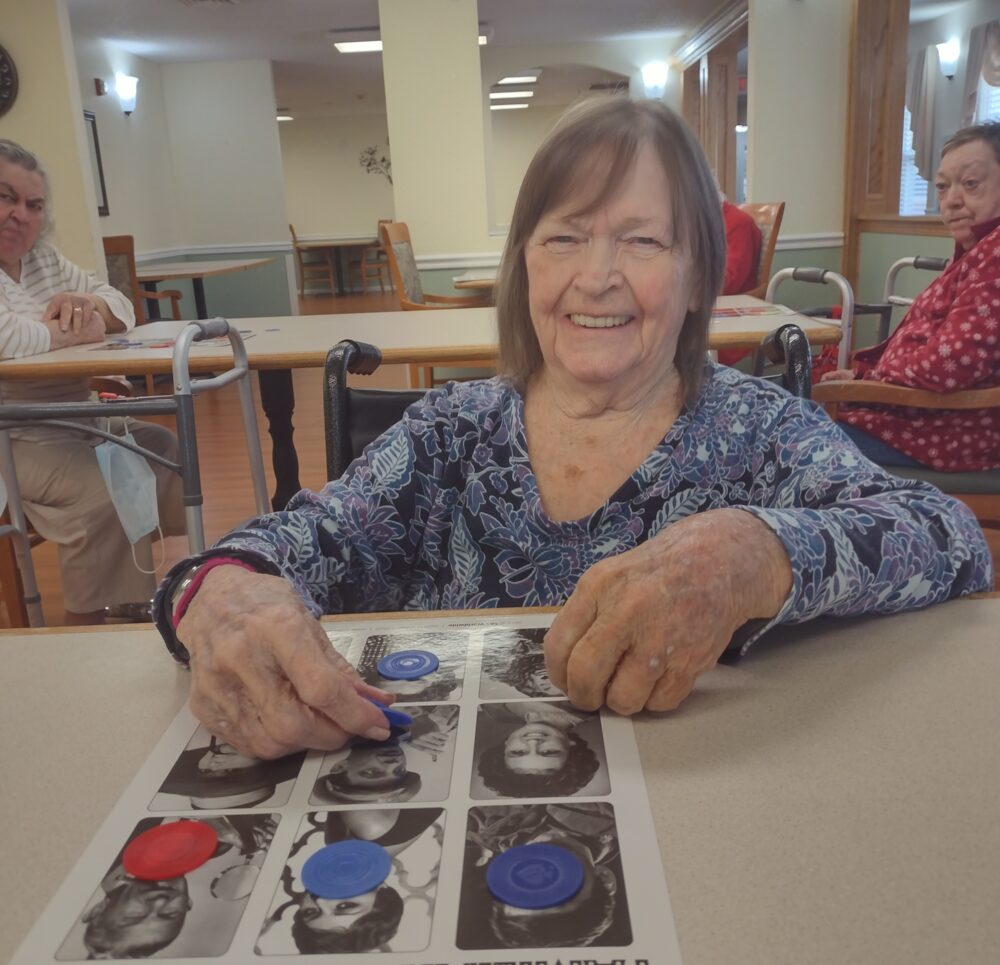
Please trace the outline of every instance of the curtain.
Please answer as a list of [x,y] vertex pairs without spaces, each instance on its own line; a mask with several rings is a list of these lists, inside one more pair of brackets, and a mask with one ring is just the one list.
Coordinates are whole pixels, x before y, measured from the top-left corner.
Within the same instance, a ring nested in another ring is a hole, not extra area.
[[910,125],[913,135],[914,163],[921,178],[929,182],[935,161],[933,151],[935,84],[937,71],[936,56],[927,57],[927,47],[916,52],[908,69],[908,79],[905,97],[905,104],[910,113]]
[[1000,87],[1000,20],[980,25],[971,31],[967,56],[967,62],[963,98],[963,126],[972,125],[975,115],[977,95],[980,77],[984,78],[990,86]]

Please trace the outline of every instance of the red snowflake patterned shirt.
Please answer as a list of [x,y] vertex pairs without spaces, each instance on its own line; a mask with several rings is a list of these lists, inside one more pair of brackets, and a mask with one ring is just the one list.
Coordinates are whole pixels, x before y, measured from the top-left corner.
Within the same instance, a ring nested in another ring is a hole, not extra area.
[[[945,392],[1000,386],[1000,218],[974,228],[978,241],[969,251],[956,250],[956,256],[943,273],[916,298],[902,321],[887,341],[854,354],[853,360],[856,377],[887,382],[930,391]],[[878,405],[866,406],[841,406],[840,419],[878,438],[926,466],[943,471],[975,471],[1000,468],[1000,409],[944,410]]]

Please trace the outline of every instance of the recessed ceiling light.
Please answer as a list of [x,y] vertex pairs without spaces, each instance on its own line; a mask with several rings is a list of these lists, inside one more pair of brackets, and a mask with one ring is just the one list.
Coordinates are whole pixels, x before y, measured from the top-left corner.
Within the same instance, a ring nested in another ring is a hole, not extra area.
[[[381,52],[383,48],[382,40],[378,40],[348,41],[336,41],[333,45],[341,53]],[[480,46],[486,45],[488,41],[486,35],[479,35],[478,42]]]
[[368,40],[366,41],[357,41],[335,42],[334,45],[337,50],[342,53],[378,52],[382,50],[382,40]]
[[276,121],[282,122],[287,121],[291,121],[295,118],[291,115],[276,115]]
[[526,103],[519,103],[515,104],[490,104],[490,110],[502,110],[525,109],[529,107],[530,105]]
[[501,78],[497,83],[498,85],[513,84],[528,84],[538,82],[538,77],[525,75],[526,76],[509,76]]
[[533,90],[521,90],[519,91],[491,91],[489,95],[490,99],[507,99],[527,97],[531,97],[535,94]]

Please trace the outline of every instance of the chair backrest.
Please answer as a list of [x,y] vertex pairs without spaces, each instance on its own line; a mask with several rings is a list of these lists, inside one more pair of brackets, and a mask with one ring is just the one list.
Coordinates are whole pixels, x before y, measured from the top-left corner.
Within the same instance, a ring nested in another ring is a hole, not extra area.
[[147,320],[144,304],[140,294],[141,290],[137,276],[134,249],[134,239],[132,235],[104,236],[103,241],[109,284],[129,298],[133,305],[137,325],[144,324]]
[[348,466],[368,444],[401,419],[407,407],[425,394],[420,390],[350,389],[347,384],[347,374],[372,374],[381,362],[381,353],[374,345],[344,339],[327,354],[324,377],[324,413],[328,480],[340,477]]
[[762,237],[761,250],[757,270],[755,288],[748,293],[761,298],[769,280],[777,238],[780,228],[785,202],[768,202],[766,203],[745,203],[737,206],[752,217],[760,230]]
[[407,225],[402,222],[380,222],[379,235],[388,258],[390,272],[395,288],[406,300],[422,304],[425,300]]

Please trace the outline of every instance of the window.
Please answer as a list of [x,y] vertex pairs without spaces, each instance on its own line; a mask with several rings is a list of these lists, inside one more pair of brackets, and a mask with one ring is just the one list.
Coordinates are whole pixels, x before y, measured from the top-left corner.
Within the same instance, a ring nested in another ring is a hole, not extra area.
[[980,123],[990,120],[1000,120],[1000,87],[993,87],[987,83],[985,77],[981,76],[979,82],[977,93],[975,122]]
[[913,146],[913,133],[911,129],[911,115],[909,110],[904,107],[903,128],[903,144],[900,189],[900,198],[899,215],[923,215],[927,213],[927,200],[928,182],[920,176],[917,171]]

